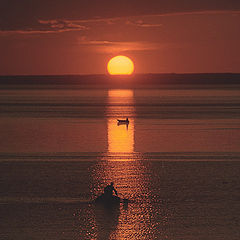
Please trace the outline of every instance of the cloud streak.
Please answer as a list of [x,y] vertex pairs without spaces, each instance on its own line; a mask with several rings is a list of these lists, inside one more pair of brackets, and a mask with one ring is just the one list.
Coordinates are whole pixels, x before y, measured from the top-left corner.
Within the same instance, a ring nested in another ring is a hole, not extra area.
[[92,50],[101,53],[121,53],[131,51],[143,51],[160,49],[162,47],[159,43],[145,42],[138,41],[128,42],[122,42],[104,41],[106,40],[101,41],[91,40],[89,41],[80,39],[79,42],[80,45],[87,47]]
[[143,28],[158,28],[163,26],[163,24],[149,23],[147,23],[141,20],[136,21],[132,21],[128,20],[126,22],[127,25],[131,25]]
[[160,14],[146,15],[149,16],[162,16],[160,17],[169,16],[175,16],[192,15],[211,15],[230,14],[235,15],[235,14],[239,15],[240,14],[240,10],[200,10],[198,11],[184,11],[180,12],[166,13]]
[[[0,31],[7,31],[21,30],[25,31],[30,29],[37,30],[41,30],[38,21],[39,19],[47,21],[53,19],[63,19],[71,21],[95,22],[108,19],[121,18],[125,18],[141,16],[161,15],[190,14],[200,12],[219,12],[234,12],[236,13],[240,11],[240,1],[236,0],[185,0],[183,5],[182,1],[176,0],[123,0],[119,1],[107,0],[93,0],[89,1],[83,0],[36,0],[32,1],[28,0],[7,0],[1,1],[0,16]],[[142,25],[142,27],[152,27],[149,25]]]
[[82,25],[77,22],[73,22],[68,20],[38,20],[38,26],[31,28],[16,30],[14,30],[0,31],[0,34],[4,35],[5,34],[41,34],[60,33],[72,31],[80,31],[89,29],[86,26]]
[[53,31],[58,31],[62,32],[67,31],[79,31],[89,29],[85,26],[78,23],[80,22],[76,22],[68,20],[39,20],[38,22],[46,26]]
[[164,17],[178,16],[191,15],[212,15],[223,14],[240,15],[240,10],[200,10],[196,11],[169,12],[157,14],[142,14],[133,16],[113,17],[105,18],[97,17],[99,18],[79,19],[71,19],[67,18],[57,19],[40,19],[35,22],[30,22],[28,27],[28,23],[21,27],[8,27],[7,25],[3,28],[1,28],[2,23],[0,22],[0,35],[17,34],[47,34],[68,32],[75,31],[86,31],[90,29],[96,27],[93,25],[97,23],[102,24],[114,24],[120,21],[126,22],[124,24],[135,26],[141,28],[161,28],[163,25],[160,23],[153,22],[148,20],[147,22],[142,20],[135,20],[139,18],[155,17],[153,18]]

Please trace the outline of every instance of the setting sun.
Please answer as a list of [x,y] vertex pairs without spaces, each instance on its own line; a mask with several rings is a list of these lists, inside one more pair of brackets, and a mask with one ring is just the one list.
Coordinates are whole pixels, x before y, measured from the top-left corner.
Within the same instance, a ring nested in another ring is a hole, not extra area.
[[117,57],[113,57],[108,63],[107,67],[109,74],[114,75],[130,75],[132,74],[134,70],[134,66],[133,61],[129,58],[125,56],[115,56]]

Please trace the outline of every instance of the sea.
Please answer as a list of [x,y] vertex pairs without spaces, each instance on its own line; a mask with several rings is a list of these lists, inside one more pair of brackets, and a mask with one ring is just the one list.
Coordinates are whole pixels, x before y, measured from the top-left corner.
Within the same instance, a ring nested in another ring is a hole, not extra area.
[[[127,239],[142,240],[236,240],[240,238],[240,84],[159,84],[133,87],[124,82],[123,87],[105,86],[81,84],[68,84],[68,76],[65,77],[66,84],[20,84],[0,85],[0,240],[123,240]],[[116,207],[109,207],[93,204],[94,199],[113,181],[119,196],[129,200],[128,204],[121,204]],[[129,124],[118,124],[117,119],[129,119]]]

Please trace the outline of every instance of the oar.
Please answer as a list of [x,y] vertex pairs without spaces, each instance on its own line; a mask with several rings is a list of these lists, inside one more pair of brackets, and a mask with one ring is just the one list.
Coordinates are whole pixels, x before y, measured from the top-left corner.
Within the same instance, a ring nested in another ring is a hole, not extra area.
[[121,199],[124,204],[127,204],[129,201],[129,199],[125,198],[121,193],[120,195],[122,196]]

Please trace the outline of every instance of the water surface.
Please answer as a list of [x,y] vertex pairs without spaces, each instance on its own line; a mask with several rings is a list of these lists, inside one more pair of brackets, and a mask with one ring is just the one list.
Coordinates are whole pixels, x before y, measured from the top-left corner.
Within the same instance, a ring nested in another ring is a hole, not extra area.
[[[158,89],[65,89],[53,88],[31,89],[25,88],[0,90],[0,209],[3,220],[0,224],[1,239],[216,239],[239,239],[239,190],[240,151],[239,147],[240,133],[240,89],[235,87],[218,88],[210,87],[189,87]],[[91,201],[102,192],[103,187],[113,180],[121,197],[129,198],[132,202],[115,209],[106,209],[94,206]],[[129,117],[130,125],[117,125],[117,119]]]

